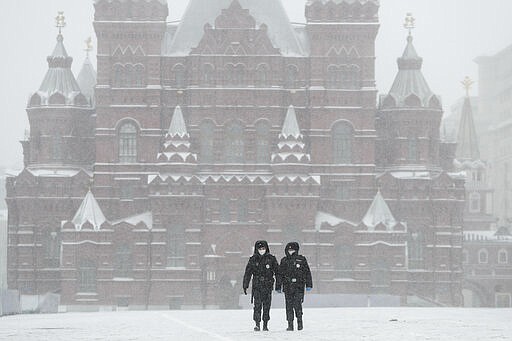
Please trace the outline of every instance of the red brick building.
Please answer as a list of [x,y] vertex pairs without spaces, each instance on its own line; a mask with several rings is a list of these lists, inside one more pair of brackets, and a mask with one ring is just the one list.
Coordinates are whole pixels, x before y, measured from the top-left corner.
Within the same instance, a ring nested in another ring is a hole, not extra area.
[[54,52],[48,59],[49,71],[38,92],[31,97],[27,110],[31,127],[30,138],[24,142],[25,169],[7,182],[7,200],[9,208],[9,285],[26,293],[61,292],[63,304],[80,309],[104,307],[237,307],[242,271],[256,239],[267,239],[274,254],[281,256],[288,241],[297,240],[312,266],[316,293],[385,293],[403,297],[412,296],[451,305],[461,305],[462,214],[464,206],[464,179],[450,172],[455,146],[441,143],[439,133],[442,110],[439,98],[431,92],[421,72],[422,59],[415,52],[410,35],[404,54],[398,61],[399,70],[393,87],[378,103],[375,82],[375,41],[378,30],[379,0],[307,1],[305,24],[290,24],[280,0],[191,0],[180,23],[166,23],[168,8],[165,0],[95,0],[95,27],[98,42],[97,77],[87,61],[77,83],[70,69],[72,59],[66,54],[61,33]]

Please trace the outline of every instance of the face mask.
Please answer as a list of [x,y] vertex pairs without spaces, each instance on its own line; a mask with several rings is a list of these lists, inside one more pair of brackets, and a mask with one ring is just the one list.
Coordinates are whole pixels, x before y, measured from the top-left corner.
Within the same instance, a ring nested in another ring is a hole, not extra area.
[[264,255],[266,253],[266,249],[258,249],[258,253],[261,255]]
[[292,249],[287,252],[291,255],[293,255],[295,252],[295,250]]

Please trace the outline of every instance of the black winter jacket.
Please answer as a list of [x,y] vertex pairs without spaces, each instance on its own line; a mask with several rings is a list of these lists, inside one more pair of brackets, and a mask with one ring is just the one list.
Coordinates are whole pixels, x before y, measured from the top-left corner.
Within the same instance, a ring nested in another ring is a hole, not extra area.
[[[268,244],[266,241],[258,241],[255,243],[254,254],[250,258],[247,264],[243,280],[243,288],[247,289],[252,278],[252,290],[262,289],[271,290],[273,289],[274,280],[274,276],[277,276],[278,265],[277,260],[270,252]],[[266,253],[264,255],[260,255],[257,249],[259,245],[264,245],[266,249]]]
[[[282,258],[279,268],[276,284],[276,290],[282,290],[285,292],[292,290],[300,290],[304,291],[305,287],[309,288],[313,287],[311,272],[306,258],[298,253],[299,249],[299,244],[295,242],[292,242],[287,244],[285,251],[286,256]],[[296,250],[293,254],[288,253],[291,250]]]

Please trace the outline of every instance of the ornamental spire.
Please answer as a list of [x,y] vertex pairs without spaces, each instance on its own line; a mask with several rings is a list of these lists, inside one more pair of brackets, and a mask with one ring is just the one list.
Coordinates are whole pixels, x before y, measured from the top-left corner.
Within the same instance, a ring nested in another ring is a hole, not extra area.
[[55,18],[56,24],[56,26],[59,30],[59,35],[63,34],[62,33],[62,27],[63,29],[66,25],[64,13],[63,11],[59,11],[57,17]]
[[412,36],[412,31],[415,27],[415,23],[416,19],[412,16],[412,13],[407,13],[406,16],[404,26],[404,28],[408,30],[409,36]]
[[461,80],[461,83],[466,91],[466,96],[469,97],[469,93],[471,89],[474,82],[469,76],[466,76],[462,82]]
[[84,41],[86,46],[84,50],[86,53],[87,57],[89,57],[89,53],[93,50],[93,46],[92,39],[90,36]]

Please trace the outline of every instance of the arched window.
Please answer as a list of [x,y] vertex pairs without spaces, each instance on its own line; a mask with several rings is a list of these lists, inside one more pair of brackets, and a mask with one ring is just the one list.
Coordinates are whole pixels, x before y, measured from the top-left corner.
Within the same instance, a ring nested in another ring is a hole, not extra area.
[[508,251],[503,249],[498,252],[498,263],[500,264],[504,264],[508,263]]
[[471,193],[469,197],[469,211],[472,213],[476,213],[480,212],[481,197],[479,193],[477,193],[473,192],[475,193]]
[[119,130],[119,163],[133,163],[137,162],[137,128],[133,122],[127,122],[122,125]]
[[176,88],[183,88],[185,87],[186,79],[186,75],[185,68],[182,64],[177,64],[172,68],[174,84]]
[[356,65],[346,65],[348,66],[344,66],[341,70],[341,87],[345,89],[356,89],[360,88],[360,67]]
[[215,70],[213,65],[209,64],[205,64],[203,65],[202,76],[202,80],[203,84],[209,86],[214,85],[215,81],[215,76],[214,74]]
[[169,226],[167,232],[167,265],[170,267],[185,267],[185,225],[177,223]]
[[45,236],[45,262],[47,267],[59,267],[60,263],[60,234],[55,231],[46,231]]
[[119,88],[123,86],[124,84],[124,67],[120,64],[116,64],[114,65],[113,76],[113,87]]
[[214,132],[215,128],[214,124],[210,121],[206,121],[201,124],[200,129],[200,152],[199,159],[201,163],[214,163]]
[[255,85],[258,87],[263,87],[268,85],[268,69],[267,65],[263,64],[261,66],[260,64],[256,70],[255,81]]
[[422,268],[423,260],[423,232],[415,230],[410,230],[408,237],[408,259],[410,268]]
[[260,164],[265,163],[269,163],[270,159],[270,147],[269,143],[270,135],[270,129],[269,125],[265,122],[258,122],[256,126],[256,162]]
[[119,277],[132,277],[132,251],[130,245],[126,244],[122,244],[117,247],[115,258],[114,271],[114,276]]
[[294,65],[288,65],[286,70],[285,87],[288,88],[296,88],[297,86],[298,72],[298,68]]
[[135,85],[135,70],[133,65],[131,64],[126,64],[124,67],[125,79],[124,83],[121,85],[128,87],[134,87]]
[[244,85],[245,81],[245,66],[241,64],[239,64],[234,67],[233,80],[233,85],[239,86]]
[[485,249],[480,249],[478,253],[478,260],[480,264],[487,264],[488,262],[488,251]]
[[333,162],[336,164],[344,164],[352,162],[352,152],[353,136],[354,134],[352,126],[346,122],[340,122],[335,124],[332,130],[333,152]]
[[96,292],[96,288],[97,276],[96,277],[97,270],[96,263],[88,259],[84,259],[80,261],[78,269],[78,291],[83,292]]
[[339,88],[341,84],[341,73],[338,66],[334,65],[330,65],[327,70],[327,78],[326,76],[327,82],[326,87],[331,89],[335,88]]
[[225,161],[228,163],[245,163],[244,144],[244,128],[239,123],[233,122],[226,127],[225,142]]
[[133,86],[136,87],[144,87],[145,85],[145,67],[141,64],[137,64],[136,66],[135,64],[134,71]]

